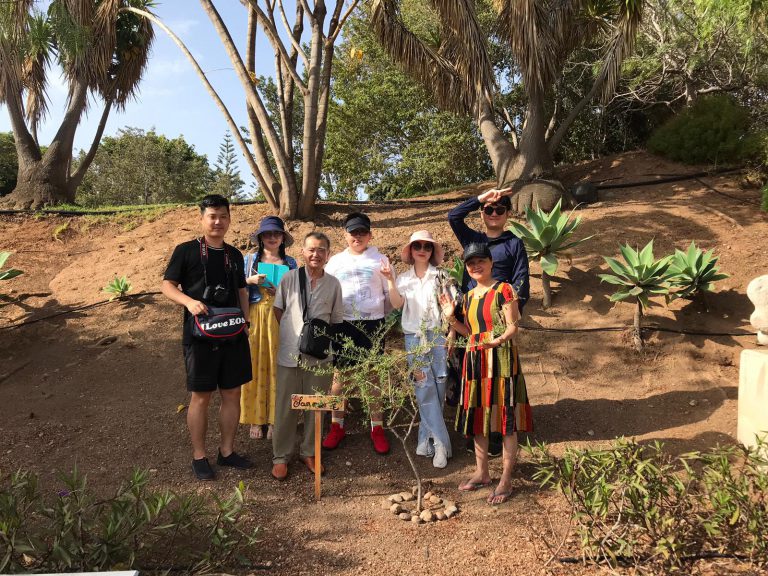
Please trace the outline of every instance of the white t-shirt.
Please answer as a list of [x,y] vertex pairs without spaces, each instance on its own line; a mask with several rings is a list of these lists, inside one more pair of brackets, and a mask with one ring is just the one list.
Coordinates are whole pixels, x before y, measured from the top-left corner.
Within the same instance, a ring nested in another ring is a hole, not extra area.
[[404,300],[401,323],[404,333],[415,334],[420,334],[425,330],[435,330],[441,326],[440,312],[436,295],[436,285],[438,273],[437,268],[430,264],[423,278],[418,278],[413,265],[396,279],[396,284],[398,291]]
[[348,249],[331,257],[325,268],[325,272],[335,276],[339,281],[342,288],[344,315],[344,320],[349,321],[364,319],[374,320],[384,318],[386,312],[385,305],[388,301],[388,287],[386,279],[381,275],[381,263],[389,263],[387,257],[381,254],[376,247],[369,246],[361,255],[352,254]]

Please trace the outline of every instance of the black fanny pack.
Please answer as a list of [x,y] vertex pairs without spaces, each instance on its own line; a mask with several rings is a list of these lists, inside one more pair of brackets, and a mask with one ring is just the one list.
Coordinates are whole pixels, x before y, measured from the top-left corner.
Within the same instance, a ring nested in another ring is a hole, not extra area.
[[191,316],[189,321],[191,322],[191,333],[193,337],[199,340],[210,342],[227,342],[235,339],[246,330],[246,320],[240,308],[233,307],[223,308],[208,307],[208,314],[202,315]]

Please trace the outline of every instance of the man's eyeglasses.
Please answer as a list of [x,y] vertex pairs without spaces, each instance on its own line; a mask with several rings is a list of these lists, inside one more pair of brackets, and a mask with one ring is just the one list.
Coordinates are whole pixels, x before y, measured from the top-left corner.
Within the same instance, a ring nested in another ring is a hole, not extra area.
[[497,215],[502,215],[506,213],[508,209],[504,206],[498,205],[492,205],[483,207],[483,213],[489,216],[495,213]]
[[412,250],[423,251],[432,251],[434,247],[432,243],[428,242],[420,243],[422,242],[412,242],[411,245]]
[[368,235],[370,232],[370,230],[362,229],[358,229],[350,232],[348,233],[354,237],[360,237]]
[[328,249],[323,247],[317,247],[315,248],[304,248],[304,251],[308,253],[308,254],[315,255],[315,254],[324,255],[328,252]]

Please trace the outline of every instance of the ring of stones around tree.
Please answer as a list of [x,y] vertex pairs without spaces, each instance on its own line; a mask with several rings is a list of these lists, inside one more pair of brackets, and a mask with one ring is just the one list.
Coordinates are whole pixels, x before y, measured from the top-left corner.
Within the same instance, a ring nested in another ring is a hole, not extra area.
[[431,491],[425,493],[422,498],[422,512],[417,512],[417,488],[415,487],[409,492],[404,492],[393,494],[382,500],[381,508],[389,511],[397,518],[404,521],[409,521],[415,524],[425,524],[449,519],[458,513],[459,509],[455,502],[443,499]]

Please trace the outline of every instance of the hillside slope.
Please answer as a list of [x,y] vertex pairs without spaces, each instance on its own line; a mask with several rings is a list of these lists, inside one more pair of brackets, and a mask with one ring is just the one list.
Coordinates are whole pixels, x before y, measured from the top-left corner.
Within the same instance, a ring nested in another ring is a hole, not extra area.
[[[311,479],[296,466],[288,483],[276,484],[269,477],[271,447],[264,441],[253,441],[241,430],[239,445],[259,464],[253,473],[224,472],[216,484],[200,486],[191,479],[184,414],[176,409],[187,402],[180,346],[180,310],[156,294],[79,310],[13,329],[11,325],[106,300],[101,290],[114,275],[127,275],[138,292],[156,292],[173,246],[198,234],[198,212],[182,207],[146,221],[16,217],[0,219],[0,249],[15,252],[9,263],[25,274],[0,286],[0,431],[5,440],[0,455],[0,473],[21,467],[37,471],[51,490],[57,486],[56,471],[78,466],[99,489],[109,493],[134,466],[152,469],[155,483],[183,490],[227,492],[241,477],[248,483],[256,503],[249,512],[266,529],[258,560],[273,562],[273,574],[314,573],[309,567],[324,566],[336,574],[369,573],[388,574],[417,568],[441,575],[468,570],[480,556],[485,566],[537,567],[549,556],[529,535],[549,533],[547,514],[565,514],[557,496],[539,493],[530,479],[531,468],[523,462],[515,478],[520,491],[509,504],[491,513],[482,494],[460,495],[455,488],[474,465],[473,458],[458,448],[447,469],[438,472],[422,461],[422,472],[436,489],[458,500],[464,511],[458,519],[421,530],[398,524],[378,509],[379,495],[410,485],[404,454],[397,448],[387,458],[374,458],[359,418],[351,418],[352,434],[345,449],[329,455],[323,503],[311,516]],[[653,332],[644,354],[634,353],[622,332],[561,333],[538,330],[629,326],[633,306],[608,302],[609,286],[600,284],[597,274],[606,269],[601,255],[616,255],[619,242],[642,245],[654,237],[657,256],[695,242],[704,249],[715,248],[722,270],[731,275],[709,300],[710,311],[682,301],[650,310],[647,323],[672,328],[719,333],[749,330],[750,304],[744,293],[749,280],[768,271],[768,217],[754,205],[759,192],[742,188],[737,176],[724,176],[601,192],[601,202],[583,209],[581,235],[596,235],[558,270],[553,308],[542,311],[538,265],[532,265],[532,297],[526,311],[520,345],[536,426],[535,440],[550,442],[556,452],[569,445],[599,445],[617,436],[662,440],[675,453],[735,440],[739,352],[755,346],[754,336],[709,337]],[[374,224],[374,243],[402,269],[398,250],[413,230],[428,228],[446,247],[449,258],[460,252],[445,217],[453,203],[418,204],[404,203],[366,206]],[[632,153],[572,167],[564,172],[570,182],[585,177],[615,184],[692,171],[642,153]],[[330,233],[334,250],[342,249],[341,221],[351,206],[321,203],[315,222],[292,222],[288,228],[297,239],[315,228]],[[229,241],[242,248],[267,209],[261,205],[234,208]],[[477,536],[488,531],[508,534],[508,538],[492,545]],[[421,552],[412,555],[396,552],[401,542],[413,542]],[[441,196],[458,202],[477,187]],[[429,549],[439,551],[439,561],[429,560]],[[216,453],[215,435],[210,435],[210,453]]]

